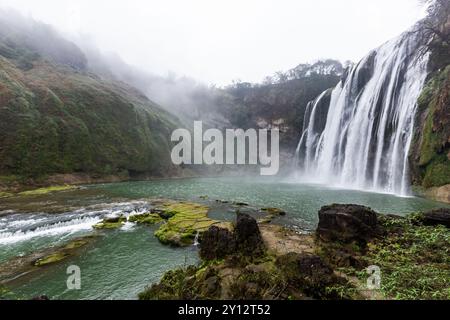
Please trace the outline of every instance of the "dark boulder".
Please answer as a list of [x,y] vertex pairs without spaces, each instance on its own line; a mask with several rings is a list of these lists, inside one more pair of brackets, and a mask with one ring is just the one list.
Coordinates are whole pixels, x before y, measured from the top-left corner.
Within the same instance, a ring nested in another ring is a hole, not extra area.
[[265,248],[258,225],[255,219],[247,214],[241,213],[238,212],[235,228],[233,232],[229,231],[228,229],[212,226],[206,231],[202,235],[200,243],[200,257],[207,260],[220,259],[230,255],[236,255],[251,257],[259,256],[265,252]]
[[450,226],[450,209],[445,208],[442,208],[434,210],[424,213],[421,219],[422,224],[430,226],[441,225],[445,225],[448,229]]
[[233,233],[226,229],[215,226],[211,226],[208,230],[203,233],[200,244],[200,251],[199,253],[201,258],[206,260],[221,259],[230,254],[234,253],[235,249],[235,241]]
[[379,231],[377,223],[377,213],[368,207],[358,205],[346,204],[335,204],[322,207],[319,212],[319,223],[316,232],[319,238],[325,241],[332,241],[336,240],[344,242],[349,242],[356,241],[360,243],[365,243],[370,239],[377,235]]
[[260,231],[256,220],[252,217],[250,215],[238,212],[237,217],[236,226],[234,232],[235,239],[237,250],[245,255],[256,256],[261,255],[265,250],[265,248]]

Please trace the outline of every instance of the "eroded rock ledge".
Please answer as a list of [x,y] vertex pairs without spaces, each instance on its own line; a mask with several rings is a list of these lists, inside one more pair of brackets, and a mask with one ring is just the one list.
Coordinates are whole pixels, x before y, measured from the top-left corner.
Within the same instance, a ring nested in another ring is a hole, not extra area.
[[[381,215],[366,207],[355,205],[338,205],[324,206],[319,212],[319,224],[315,234],[298,234],[291,230],[272,224],[258,224],[254,218],[238,212],[234,231],[213,225],[203,235],[200,245],[200,255],[203,261],[200,266],[192,266],[167,272],[158,284],[154,284],[139,295],[140,299],[365,299],[405,299],[418,298],[449,299],[450,260],[448,249],[450,245],[450,234],[444,223],[450,214],[446,208],[436,213],[415,214],[405,218],[391,215]],[[365,271],[366,267],[374,264],[379,266],[383,273],[382,287],[378,290],[367,290],[366,283],[368,275]],[[434,217],[433,226],[428,226],[430,217]],[[420,277],[422,281],[411,281]]]

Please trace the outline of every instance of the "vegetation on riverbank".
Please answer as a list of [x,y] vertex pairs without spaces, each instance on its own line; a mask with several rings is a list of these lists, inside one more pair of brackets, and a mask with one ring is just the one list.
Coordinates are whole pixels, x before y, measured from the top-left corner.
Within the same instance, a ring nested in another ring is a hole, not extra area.
[[[210,228],[204,235],[200,244],[203,261],[200,266],[191,266],[166,272],[159,284],[152,285],[139,295],[139,299],[357,299],[450,299],[450,230],[442,225],[424,225],[424,216],[417,214],[411,215],[406,218],[380,215],[359,206],[324,207],[328,216],[324,215],[315,235],[296,235],[294,231],[273,225],[259,225],[264,252],[255,255],[244,253],[232,244],[242,240],[251,248],[256,245],[252,233],[247,233],[244,238],[237,236],[232,232],[215,227]],[[365,268],[372,265],[378,266],[381,271],[381,285],[379,289],[368,289],[366,285],[369,275]],[[348,230],[348,234],[333,233],[345,225]],[[366,228],[370,228],[369,238],[367,238]],[[366,222],[357,218],[365,216]],[[339,238],[332,241],[330,236]],[[375,224],[369,224],[375,219]],[[242,229],[249,231],[248,227]]]
[[[399,217],[389,217],[379,216],[379,222],[386,234],[371,241],[363,248],[356,245],[350,246],[344,246],[340,244],[333,244],[334,250],[338,251],[342,250],[351,257],[351,263],[335,263],[336,270],[344,274],[349,278],[358,280],[361,292],[364,292],[364,285],[367,280],[368,275],[362,266],[377,265],[381,270],[381,286],[377,293],[376,297],[382,299],[418,300],[429,299],[450,299],[450,230],[443,225],[429,226],[421,225],[421,214],[412,214],[405,218]],[[354,292],[354,288],[344,288],[343,292],[348,295]],[[329,247],[324,252],[330,254]]]

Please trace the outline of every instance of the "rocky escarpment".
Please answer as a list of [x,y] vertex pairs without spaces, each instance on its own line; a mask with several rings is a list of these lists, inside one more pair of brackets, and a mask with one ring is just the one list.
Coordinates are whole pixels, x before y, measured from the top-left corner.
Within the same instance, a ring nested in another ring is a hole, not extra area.
[[[280,241],[280,237],[284,234],[287,247],[292,240],[293,235],[287,236],[290,232],[275,226],[261,226],[261,232],[255,219],[246,214],[238,213],[235,228],[233,232],[213,226],[204,234],[200,246],[200,255],[204,262],[198,267],[192,266],[187,268],[170,271],[165,274],[160,283],[152,286],[140,295],[140,299],[286,299],[293,298],[300,299],[309,297],[322,298],[338,297],[335,292],[328,292],[324,289],[337,283],[346,283],[346,280],[334,274],[332,268],[317,255],[313,254],[308,250],[303,252],[287,252],[283,250],[276,250],[266,238],[275,237]],[[307,248],[308,241],[300,240]]]
[[[270,224],[257,224],[254,219],[244,214],[238,214],[235,231],[225,230],[214,226],[204,233],[201,244],[200,255],[203,261],[199,266],[192,266],[167,272],[158,284],[154,284],[139,295],[140,299],[347,299],[449,299],[448,288],[450,276],[449,263],[450,231],[445,226],[449,218],[449,211],[444,209],[439,211],[402,217],[390,215],[381,215],[366,207],[355,205],[342,205],[337,204],[321,208],[319,215],[319,225],[314,235],[300,235],[288,229]],[[366,268],[372,264],[381,269],[383,276],[380,289],[368,289]]]

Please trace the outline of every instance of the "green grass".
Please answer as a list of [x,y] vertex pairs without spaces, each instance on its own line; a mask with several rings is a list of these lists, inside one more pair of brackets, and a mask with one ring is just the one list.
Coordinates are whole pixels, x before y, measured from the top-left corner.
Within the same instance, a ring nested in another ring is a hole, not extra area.
[[[417,225],[417,220],[413,214],[407,219],[398,219],[384,222],[392,233],[387,237],[369,244],[367,255],[368,264],[378,265],[381,269],[381,290],[385,297],[396,299],[450,299],[450,232],[445,226],[436,226],[436,227]],[[367,278],[367,273],[360,276]],[[397,233],[397,229],[402,231]]]
[[23,196],[27,196],[42,195],[54,192],[66,191],[69,190],[76,189],[76,186],[65,185],[63,186],[53,186],[42,188],[26,191],[21,192],[17,195]]

